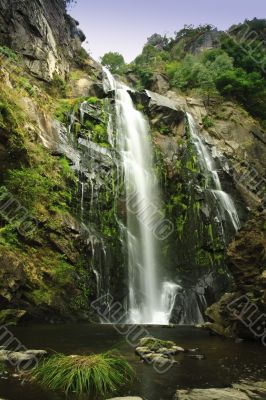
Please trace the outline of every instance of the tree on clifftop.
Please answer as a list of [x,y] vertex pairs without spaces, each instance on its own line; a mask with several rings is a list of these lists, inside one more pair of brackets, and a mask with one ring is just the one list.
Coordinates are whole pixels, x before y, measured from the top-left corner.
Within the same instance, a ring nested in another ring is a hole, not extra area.
[[102,65],[107,67],[113,74],[117,74],[122,73],[126,64],[125,63],[124,57],[119,53],[117,52],[107,52],[101,59],[101,63]]

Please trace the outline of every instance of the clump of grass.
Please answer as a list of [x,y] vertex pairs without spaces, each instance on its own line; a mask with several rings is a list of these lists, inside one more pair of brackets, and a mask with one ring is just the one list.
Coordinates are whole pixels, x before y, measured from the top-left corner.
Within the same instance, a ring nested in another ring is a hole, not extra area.
[[31,379],[37,382],[43,386],[52,390],[59,390],[66,393],[73,392],[80,395],[85,393],[89,395],[103,396],[114,392],[122,386],[131,381],[134,376],[134,371],[127,361],[111,351],[106,353],[87,356],[68,356],[61,354],[56,355],[44,361],[31,371]]

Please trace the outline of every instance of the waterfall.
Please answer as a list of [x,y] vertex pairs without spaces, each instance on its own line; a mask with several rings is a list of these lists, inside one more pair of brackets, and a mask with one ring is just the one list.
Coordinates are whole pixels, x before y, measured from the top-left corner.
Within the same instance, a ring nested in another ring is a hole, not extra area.
[[218,204],[219,212],[222,221],[226,221],[227,218],[229,218],[231,224],[235,231],[239,230],[241,225],[237,211],[233,200],[228,193],[222,190],[222,186],[220,180],[217,170],[215,168],[215,164],[213,159],[207,147],[203,142],[200,136],[195,122],[191,114],[187,113],[187,116],[190,129],[191,137],[192,141],[195,146],[198,155],[199,163],[204,174],[206,178],[205,189],[209,191],[214,198],[217,204]]
[[128,258],[129,300],[127,323],[139,324],[168,324],[174,304],[178,286],[172,283],[162,281],[159,271],[158,261],[159,257],[160,242],[156,237],[153,230],[159,222],[160,210],[160,196],[157,179],[153,167],[153,152],[149,126],[147,121],[141,112],[137,111],[130,96],[128,87],[115,80],[111,73],[104,68],[105,79],[104,84],[105,90],[114,91],[115,95],[115,123],[109,122],[109,127],[116,126],[116,139],[111,138],[111,145],[114,145],[120,157],[126,195],[125,199],[126,217],[126,242]]

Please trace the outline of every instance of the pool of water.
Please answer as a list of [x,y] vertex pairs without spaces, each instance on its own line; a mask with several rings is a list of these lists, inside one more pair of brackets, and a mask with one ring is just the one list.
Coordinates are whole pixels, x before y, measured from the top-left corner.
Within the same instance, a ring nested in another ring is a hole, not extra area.
[[[50,326],[43,325],[18,327],[10,329],[26,348],[46,349],[50,352],[61,352],[67,354],[86,354],[97,353],[112,349],[118,349],[136,369],[137,376],[133,384],[115,395],[135,395],[147,400],[172,400],[175,392],[178,388],[193,388],[226,387],[243,379],[256,380],[266,380],[265,355],[266,348],[257,343],[249,342],[236,343],[230,340],[215,336],[210,336],[208,332],[187,326],[178,326],[173,328],[161,327],[142,327],[102,325],[86,325],[70,325]],[[139,338],[148,334],[166,340],[172,340],[186,349],[198,349],[196,353],[205,355],[205,359],[199,360],[191,358],[186,354],[182,354],[175,359],[179,362],[165,372],[155,370],[152,366],[143,364],[135,354],[134,346]],[[75,396],[67,396],[44,390],[37,386],[22,382],[10,375],[5,379],[0,379],[0,398],[8,400],[50,400],[75,399]]]

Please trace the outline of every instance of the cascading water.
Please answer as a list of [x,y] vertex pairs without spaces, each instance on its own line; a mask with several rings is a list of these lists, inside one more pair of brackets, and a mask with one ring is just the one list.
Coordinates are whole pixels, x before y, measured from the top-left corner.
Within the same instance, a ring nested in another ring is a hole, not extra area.
[[[126,228],[128,261],[129,291],[128,323],[141,324],[168,324],[178,288],[174,283],[166,282],[161,282],[158,263],[158,250],[160,246],[159,240],[155,236],[151,226],[156,226],[159,217],[154,211],[155,207],[160,208],[160,197],[157,180],[153,168],[153,154],[149,128],[148,124],[142,113],[136,110],[130,95],[126,86],[116,81],[108,70],[104,69],[106,79],[104,84],[105,88],[115,92],[116,112],[115,124],[116,128],[116,138],[111,137],[111,145],[114,145],[121,159],[126,195],[126,207],[127,217]],[[110,120],[109,127],[114,126]]]
[[214,198],[218,205],[220,216],[223,221],[228,217],[233,228],[237,231],[241,226],[239,218],[233,199],[229,195],[229,194],[222,190],[222,187],[217,170],[215,169],[215,165],[213,160],[207,147],[203,142],[200,136],[195,122],[191,114],[187,113],[188,122],[189,124],[192,142],[194,143],[198,156],[199,161],[201,168],[207,179],[206,180],[205,189],[209,191]]

